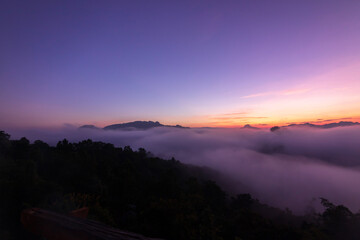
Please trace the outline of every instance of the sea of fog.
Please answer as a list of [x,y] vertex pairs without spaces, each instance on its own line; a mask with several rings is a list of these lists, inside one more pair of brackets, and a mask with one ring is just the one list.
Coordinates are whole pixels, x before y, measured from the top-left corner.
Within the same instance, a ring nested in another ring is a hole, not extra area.
[[356,212],[360,209],[360,127],[341,127],[329,129],[320,129],[301,127],[284,128],[274,132],[268,130],[236,129],[184,129],[161,127],[143,131],[125,131],[117,130],[113,131],[82,129],[69,126],[56,130],[33,129],[21,130],[7,130],[13,140],[25,136],[31,141],[39,139],[53,145],[65,138],[72,142],[88,139],[112,143],[116,146],[124,147],[128,145],[135,149],[142,147],[156,155],[167,159],[174,157],[184,163],[188,163],[200,166],[206,166],[217,170],[230,180],[228,185],[223,183],[223,187],[233,193],[249,192],[260,201],[276,207],[291,209],[295,213],[302,213],[319,208],[319,197],[324,197],[336,204],[343,204]]

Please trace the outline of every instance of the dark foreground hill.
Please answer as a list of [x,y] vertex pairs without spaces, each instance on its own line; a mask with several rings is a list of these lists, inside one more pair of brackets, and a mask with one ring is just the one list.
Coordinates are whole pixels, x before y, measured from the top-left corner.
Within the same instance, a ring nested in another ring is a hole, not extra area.
[[150,237],[156,237],[166,239],[315,239],[360,239],[360,225],[359,214],[354,214],[343,206],[336,206],[325,199],[321,200],[325,208],[324,213],[309,215],[301,217],[292,215],[290,211],[284,211],[262,204],[247,193],[231,196],[224,192],[212,179],[213,174],[207,169],[182,164],[174,159],[166,160],[155,157],[143,149],[135,151],[128,147],[118,148],[110,144],[88,140],[77,143],[70,143],[66,140],[60,141],[55,148],[39,140],[32,144],[25,138],[11,141],[6,133],[0,131],[0,239],[39,239],[24,231],[19,220],[21,210],[32,207],[37,207],[63,213],[85,206],[89,207],[89,218],[96,220],[123,230],[134,232]]

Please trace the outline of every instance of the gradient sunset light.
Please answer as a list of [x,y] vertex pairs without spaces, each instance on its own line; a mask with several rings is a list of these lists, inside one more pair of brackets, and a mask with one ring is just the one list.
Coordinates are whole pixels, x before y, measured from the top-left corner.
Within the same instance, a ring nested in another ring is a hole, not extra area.
[[260,127],[308,122],[321,123],[344,121],[360,121],[360,1],[323,1],[56,1],[3,1],[0,10],[0,127],[5,128],[58,127],[67,124],[75,125],[92,124],[102,127],[109,124],[139,120],[159,121],[164,124],[179,124],[191,127],[238,127],[248,124]]

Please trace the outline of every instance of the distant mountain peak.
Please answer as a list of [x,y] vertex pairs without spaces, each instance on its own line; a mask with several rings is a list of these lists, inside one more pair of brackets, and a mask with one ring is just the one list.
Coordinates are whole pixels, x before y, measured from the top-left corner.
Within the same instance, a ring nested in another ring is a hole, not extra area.
[[[359,122],[341,121],[340,122],[336,122],[332,123],[322,124],[318,125],[310,123],[293,124],[289,124],[291,125],[281,127],[281,128],[294,127],[308,127],[315,128],[326,129],[338,127],[343,127],[360,125],[360,123]],[[274,131],[280,129],[280,127],[277,127],[276,130],[274,126],[271,131]]]
[[247,124],[243,126],[243,129],[259,129],[259,128],[251,126],[250,124]]
[[79,129],[101,129],[93,125],[82,125],[84,126],[80,126]]
[[146,130],[151,128],[165,126],[156,121],[157,122],[151,121],[134,121],[132,122],[122,123],[118,124],[114,124],[107,126],[102,129],[107,130],[111,130],[128,129],[132,129],[130,128]]
[[[157,127],[164,127],[183,128],[187,128],[180,125],[174,125],[176,126],[168,125],[164,125],[157,121],[132,121],[134,122],[130,122],[115,124],[109,125],[104,127],[103,130],[145,130]],[[80,129],[100,129],[93,125],[84,125],[80,127],[78,128]]]

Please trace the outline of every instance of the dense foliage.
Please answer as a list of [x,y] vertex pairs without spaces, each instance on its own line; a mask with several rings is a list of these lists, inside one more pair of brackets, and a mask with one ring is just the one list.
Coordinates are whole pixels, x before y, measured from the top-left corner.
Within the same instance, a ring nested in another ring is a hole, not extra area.
[[129,147],[117,148],[110,144],[88,140],[77,143],[70,143],[66,140],[59,142],[55,148],[39,140],[32,144],[25,138],[18,140],[11,140],[8,134],[0,131],[0,239],[38,239],[23,230],[19,220],[21,210],[30,207],[39,207],[65,213],[83,206],[88,206],[90,210],[89,217],[124,230],[132,231],[152,237],[160,237],[166,239],[333,239],[359,239],[360,233],[359,214],[354,214],[343,206],[337,206],[325,199],[321,199],[325,210],[322,214],[300,217],[293,216],[290,211],[284,211],[267,206],[254,199],[248,193],[230,197],[214,182],[210,180],[206,169],[185,165],[173,159],[165,160],[153,156],[142,148],[135,152]]

